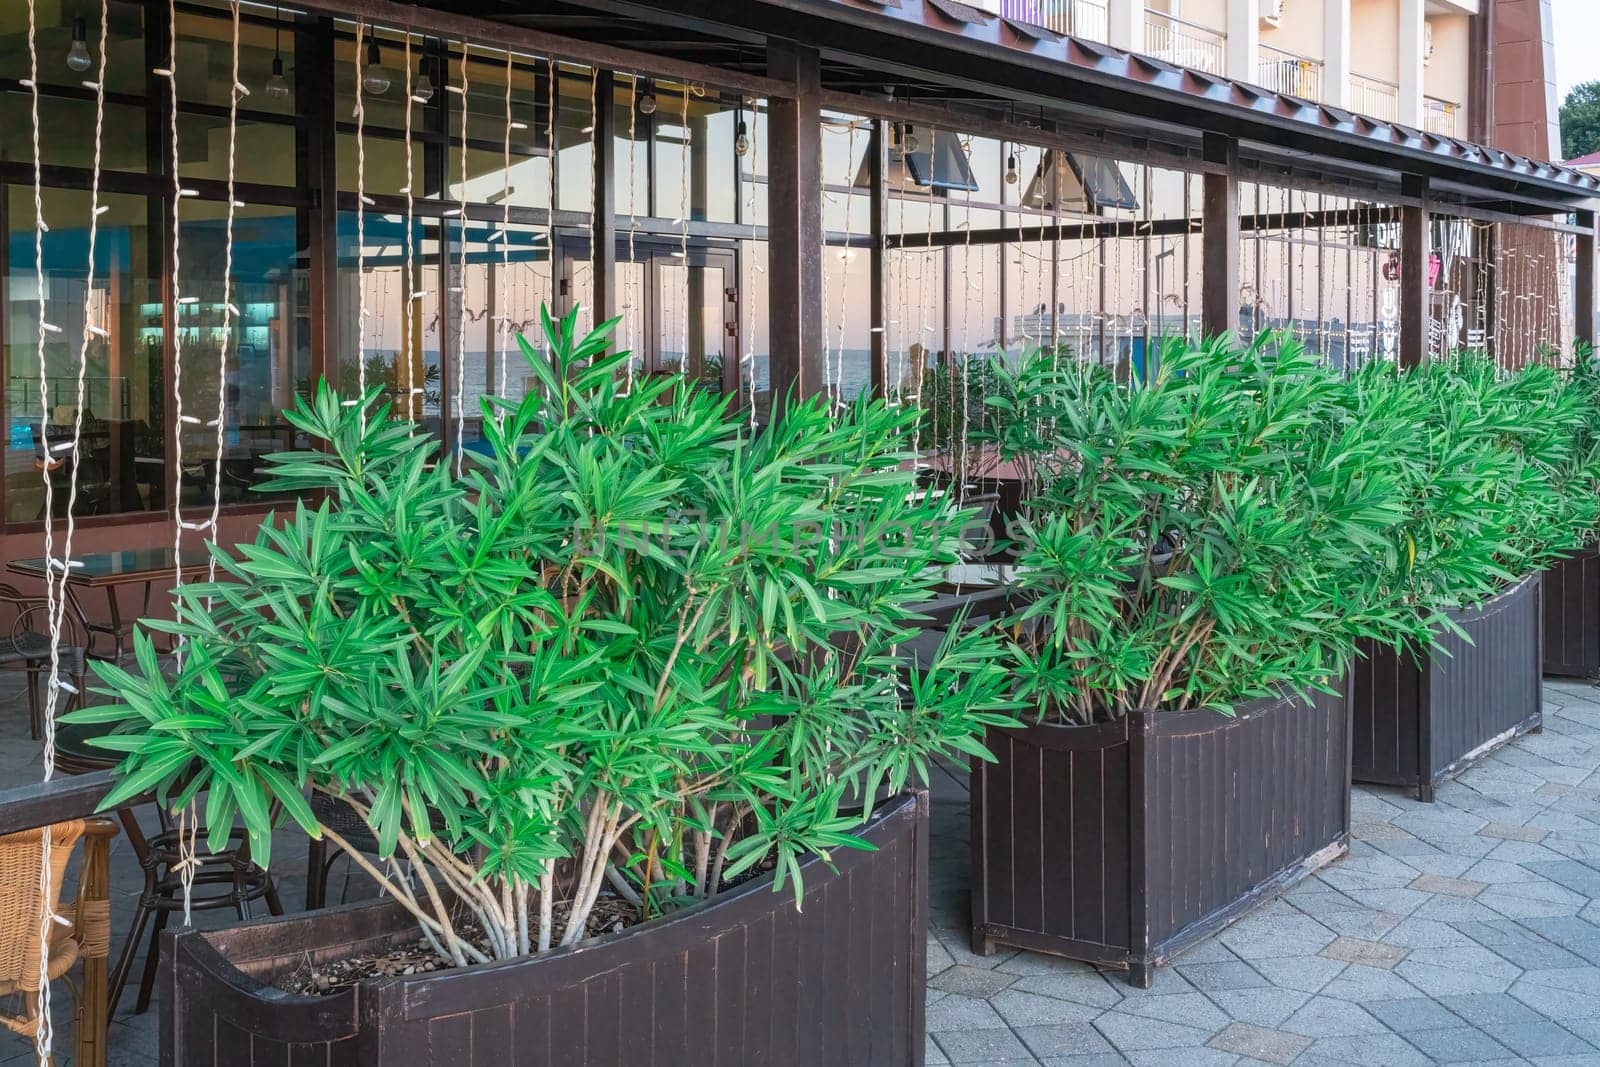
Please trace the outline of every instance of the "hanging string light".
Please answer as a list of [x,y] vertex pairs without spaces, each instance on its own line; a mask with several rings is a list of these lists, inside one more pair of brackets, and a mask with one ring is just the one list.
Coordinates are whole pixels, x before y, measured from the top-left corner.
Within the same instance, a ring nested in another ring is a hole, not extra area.
[[631,393],[634,385],[635,364],[643,355],[639,342],[638,308],[641,295],[639,288],[641,271],[636,270],[637,198],[638,177],[636,164],[637,122],[639,111],[637,105],[639,76],[636,72],[629,77],[628,180],[628,210],[629,214],[627,259],[628,265],[624,310],[627,314],[624,323],[630,354],[625,370],[627,391]]
[[366,425],[367,360],[365,355],[368,323],[367,277],[365,264],[366,254],[366,208],[371,202],[365,191],[365,113],[361,42],[365,25],[358,19],[356,26],[356,46],[354,50],[354,82],[356,134],[355,139],[357,170],[356,224],[357,230],[357,270],[356,274],[358,306],[357,357],[358,397],[344,402],[357,404],[360,409],[357,417],[363,431]]
[[[497,286],[498,313],[494,324],[496,343],[495,352],[496,396],[506,398],[506,365],[509,354],[508,327],[510,320],[509,292],[510,256],[510,205],[512,189],[510,184],[511,140],[514,123],[512,101],[512,89],[514,68],[512,52],[508,49],[505,53],[504,123],[502,146],[502,180],[501,201],[502,215],[499,230],[501,268]],[[503,418],[504,411],[497,407],[497,419]]]
[[[678,223],[679,228],[680,248],[676,255],[683,263],[683,274],[685,286],[681,320],[682,326],[682,362],[679,367],[684,374],[690,370],[690,312],[688,294],[688,280],[691,268],[688,262],[690,199],[690,187],[689,164],[692,151],[692,134],[689,122],[689,112],[690,84],[685,82],[681,84],[680,105],[680,126],[682,138],[680,157],[680,199]],[[707,356],[702,343],[702,359]]]
[[[749,264],[748,282],[743,297],[745,313],[745,327],[743,341],[744,368],[741,372],[741,382],[747,375],[749,384],[748,409],[749,426],[753,434],[757,424],[756,412],[755,327],[755,274],[760,268],[756,261],[757,222],[756,177],[753,159],[752,161],[746,212],[750,227],[748,250],[745,257]],[[750,105],[752,134],[759,121],[760,106],[757,98],[751,98]],[[742,158],[748,154],[748,143],[745,152],[738,153]],[[741,120],[740,128],[742,133],[744,124]]]
[[844,387],[846,322],[850,286],[849,265],[854,253],[852,242],[854,172],[853,165],[854,161],[857,120],[852,119],[847,123],[844,177],[844,245],[840,253],[841,275],[837,325],[838,347],[838,364],[834,379],[836,391],[834,402],[841,407],[845,404]]
[[401,287],[402,315],[401,387],[404,399],[406,417],[411,433],[415,432],[416,411],[414,402],[413,359],[414,346],[420,346],[420,302],[427,294],[416,287],[415,270],[415,202],[413,156],[413,114],[411,32],[408,26],[404,34],[404,148],[405,184],[402,190],[405,199],[404,222],[404,269]]
[[470,99],[469,90],[470,44],[462,40],[460,88],[450,87],[460,96],[460,158],[458,212],[459,246],[457,280],[451,290],[458,307],[458,326],[456,344],[456,386],[453,396],[456,420],[454,447],[456,476],[462,476],[465,450],[465,371],[468,316],[466,294],[468,259],[468,159]]

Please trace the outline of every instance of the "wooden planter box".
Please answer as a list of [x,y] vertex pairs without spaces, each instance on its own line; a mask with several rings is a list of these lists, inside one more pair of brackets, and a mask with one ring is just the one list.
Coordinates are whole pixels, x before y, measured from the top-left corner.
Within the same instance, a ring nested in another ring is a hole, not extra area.
[[791,892],[772,892],[770,877],[744,884],[716,901],[546,956],[373,981],[328,997],[292,996],[266,983],[308,960],[332,959],[418,937],[412,919],[394,904],[366,904],[207,931],[169,933],[163,948],[160,1062],[167,1067],[241,1067],[308,1063],[370,1067],[479,1067],[673,1064],[920,1065],[924,1059],[928,796],[923,792],[889,800],[860,833],[877,851],[837,850],[837,876],[816,860],[805,863],[805,908],[797,910]]
[[1355,781],[1415,787],[1420,801],[1432,802],[1436,785],[1519,734],[1540,729],[1542,722],[1540,577],[1536,573],[1480,605],[1449,614],[1471,638],[1471,643],[1453,634],[1441,635],[1440,647],[1418,654],[1377,645],[1365,648],[1354,669],[1352,762]]
[[1557,562],[1543,573],[1543,623],[1544,627],[1543,672],[1548,675],[1589,679],[1600,675],[1600,549],[1590,546]]
[[1309,702],[1289,697],[1243,705],[1232,718],[1210,710],[1135,713],[1120,722],[1086,727],[1045,725],[990,731],[987,744],[999,762],[972,761],[971,801],[973,951],[988,954],[1000,943],[1130,970],[1130,983],[1148,988],[1152,970],[1346,852],[1349,840],[1348,699],[1318,694]]

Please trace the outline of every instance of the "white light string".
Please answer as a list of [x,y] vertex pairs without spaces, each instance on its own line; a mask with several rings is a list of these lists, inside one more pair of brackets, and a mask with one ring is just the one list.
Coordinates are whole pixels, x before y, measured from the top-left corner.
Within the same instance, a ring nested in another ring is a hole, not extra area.
[[[690,269],[688,262],[689,232],[688,217],[690,213],[689,164],[692,148],[692,137],[689,124],[689,108],[690,84],[684,81],[681,86],[681,112],[680,121],[683,144],[680,156],[680,205],[678,222],[680,229],[680,249],[676,256],[683,261],[683,276],[685,285],[682,312],[682,339],[680,373],[686,375],[689,370],[689,347],[690,313],[688,294],[688,281]],[[706,354],[702,343],[702,361]]]
[[834,376],[835,394],[833,400],[837,410],[842,409],[847,403],[844,393],[846,322],[850,287],[849,266],[853,256],[852,239],[852,218],[854,179],[853,168],[857,120],[853,119],[847,123],[846,140],[844,212],[844,245],[839,255],[841,280],[838,307],[838,343],[837,368]]
[[[591,330],[600,324],[599,314],[604,312],[596,304],[594,297],[594,287],[598,285],[600,278],[600,265],[603,261],[597,224],[599,174],[598,115],[598,66],[591,66],[590,102],[591,110],[589,130],[590,148],[589,228],[591,297],[588,312],[588,326]],[[615,285],[615,270],[609,284]]]
[[[226,449],[226,387],[228,354],[236,310],[233,300],[232,277],[234,262],[235,211],[240,205],[235,196],[236,161],[239,98],[249,94],[239,77],[240,33],[240,0],[230,0],[231,28],[231,82],[229,110],[226,196],[227,200],[224,240],[223,305],[223,330],[217,357],[216,415],[214,420],[215,436],[212,508],[205,526],[204,539],[215,544],[220,517],[222,473]],[[208,582],[215,582],[216,562],[214,554],[208,554]],[[186,898],[186,926],[190,902]],[[207,598],[208,611],[212,602]],[[182,433],[181,423],[176,432]]]
[[636,155],[639,75],[634,73],[629,76],[628,177],[628,202],[629,224],[628,228],[627,279],[624,289],[624,310],[628,313],[623,324],[630,354],[625,369],[625,390],[631,394],[634,386],[635,362],[644,358],[639,341],[640,336],[637,311],[640,298],[638,275],[643,272],[636,270],[637,202],[637,186]]
[[[548,161],[547,176],[547,212],[545,242],[545,250],[549,266],[550,288],[550,299],[554,301],[556,286],[556,253],[554,225],[554,213],[556,209],[556,168],[557,164],[556,119],[559,103],[559,87],[560,75],[554,55],[547,57],[548,102],[546,120],[546,139]],[[540,330],[541,340],[548,355],[548,341]]]
[[[505,56],[504,125],[502,155],[502,186],[501,197],[502,215],[498,237],[501,255],[501,270],[497,288],[496,353],[496,396],[506,397],[506,364],[509,354],[509,341],[508,334],[510,319],[509,292],[510,278],[510,211],[511,189],[509,177],[511,162],[511,137],[515,127],[512,103],[512,85],[514,74],[513,53],[507,49]],[[503,419],[503,410],[497,407],[497,420]]]
[[468,315],[466,293],[468,261],[468,167],[469,79],[470,44],[462,40],[460,88],[448,87],[460,95],[460,160],[459,195],[457,208],[460,243],[458,258],[458,277],[450,290],[457,303],[458,323],[456,346],[456,386],[453,396],[456,420],[454,445],[455,473],[458,478],[462,475],[465,450],[465,373]]
[[411,32],[408,26],[404,33],[404,142],[405,184],[402,190],[405,198],[404,227],[404,274],[401,288],[402,308],[402,351],[400,356],[403,366],[401,378],[409,434],[415,434],[413,364],[413,343],[421,339],[414,337],[414,324],[420,325],[420,308],[414,307],[426,294],[417,288],[414,275],[415,263],[415,201],[412,134],[413,130],[413,101]]
[[365,265],[365,238],[366,206],[370,202],[365,190],[365,147],[364,132],[365,124],[362,62],[365,32],[369,32],[363,20],[358,19],[356,25],[354,56],[354,84],[356,132],[357,188],[356,216],[357,234],[357,284],[358,306],[357,366],[358,396],[344,402],[359,405],[359,423],[364,432],[366,425],[366,410],[364,402],[367,390],[366,345],[368,321],[367,279]]
[[[750,101],[751,118],[748,135],[751,148],[748,154],[751,165],[748,198],[746,208],[750,229],[749,244],[744,257],[748,263],[747,282],[743,297],[745,328],[742,340],[743,364],[741,371],[741,387],[747,376],[749,389],[748,408],[749,429],[754,433],[757,425],[756,408],[756,385],[754,352],[755,338],[754,294],[756,282],[755,274],[761,269],[756,261],[757,213],[755,162],[755,147],[758,143],[759,99],[752,97]],[[630,132],[630,192],[632,188],[631,130]]]

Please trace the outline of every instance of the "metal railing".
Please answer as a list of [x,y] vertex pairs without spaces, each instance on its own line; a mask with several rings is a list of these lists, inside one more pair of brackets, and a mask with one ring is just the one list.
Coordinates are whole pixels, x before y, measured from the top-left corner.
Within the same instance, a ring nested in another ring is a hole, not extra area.
[[1225,73],[1226,35],[1219,31],[1160,12],[1146,11],[1144,53],[1175,65],[1188,67],[1220,75]]
[[1423,125],[1428,132],[1453,137],[1465,137],[1465,112],[1463,107],[1459,104],[1432,97],[1423,97]]
[[1108,35],[1107,0],[998,0],[998,12],[1002,17],[1019,22],[1040,26],[1056,32],[1088,40],[1104,43]]
[[1350,76],[1349,106],[1351,111],[1389,122],[1395,121],[1398,116],[1399,89],[1396,84],[1352,72]]
[[1285,94],[1317,102],[1322,101],[1323,65],[1321,61],[1263,44],[1259,46],[1258,79],[1260,86],[1272,92]]

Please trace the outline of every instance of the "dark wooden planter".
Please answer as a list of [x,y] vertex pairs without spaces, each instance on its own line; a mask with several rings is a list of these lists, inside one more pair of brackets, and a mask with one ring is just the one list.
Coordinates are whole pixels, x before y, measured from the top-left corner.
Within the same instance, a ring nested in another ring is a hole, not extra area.
[[1367,645],[1354,669],[1352,760],[1354,781],[1415,787],[1419,799],[1431,803],[1436,785],[1521,733],[1538,730],[1542,724],[1540,576],[1535,574],[1478,606],[1449,613],[1472,641],[1444,633],[1435,649],[1419,652]]
[[1152,970],[1347,851],[1349,839],[1349,717],[1346,697],[1318,695],[1308,702],[1296,698],[1251,702],[1229,717],[1212,711],[1138,712],[1117,723],[1083,727],[1045,725],[989,732],[988,744],[998,763],[972,763],[971,828],[973,947],[982,954],[1002,943],[1130,970],[1130,983],[1148,988]]
[[163,954],[160,1062],[167,1067],[247,1067],[292,1064],[430,1067],[795,1064],[922,1065],[924,1058],[927,868],[927,796],[923,793],[895,798],[879,809],[861,834],[878,850],[838,849],[836,876],[815,860],[806,864],[804,909],[797,911],[791,892],[774,893],[769,879],[753,880],[714,902],[546,956],[366,983],[321,999],[290,995],[266,983],[310,960],[334,959],[418,937],[412,919],[393,903],[360,905],[207,931],[168,933]]
[[1543,623],[1544,627],[1543,672],[1548,675],[1583,678],[1600,677],[1600,549],[1590,546],[1557,562],[1543,573]]

